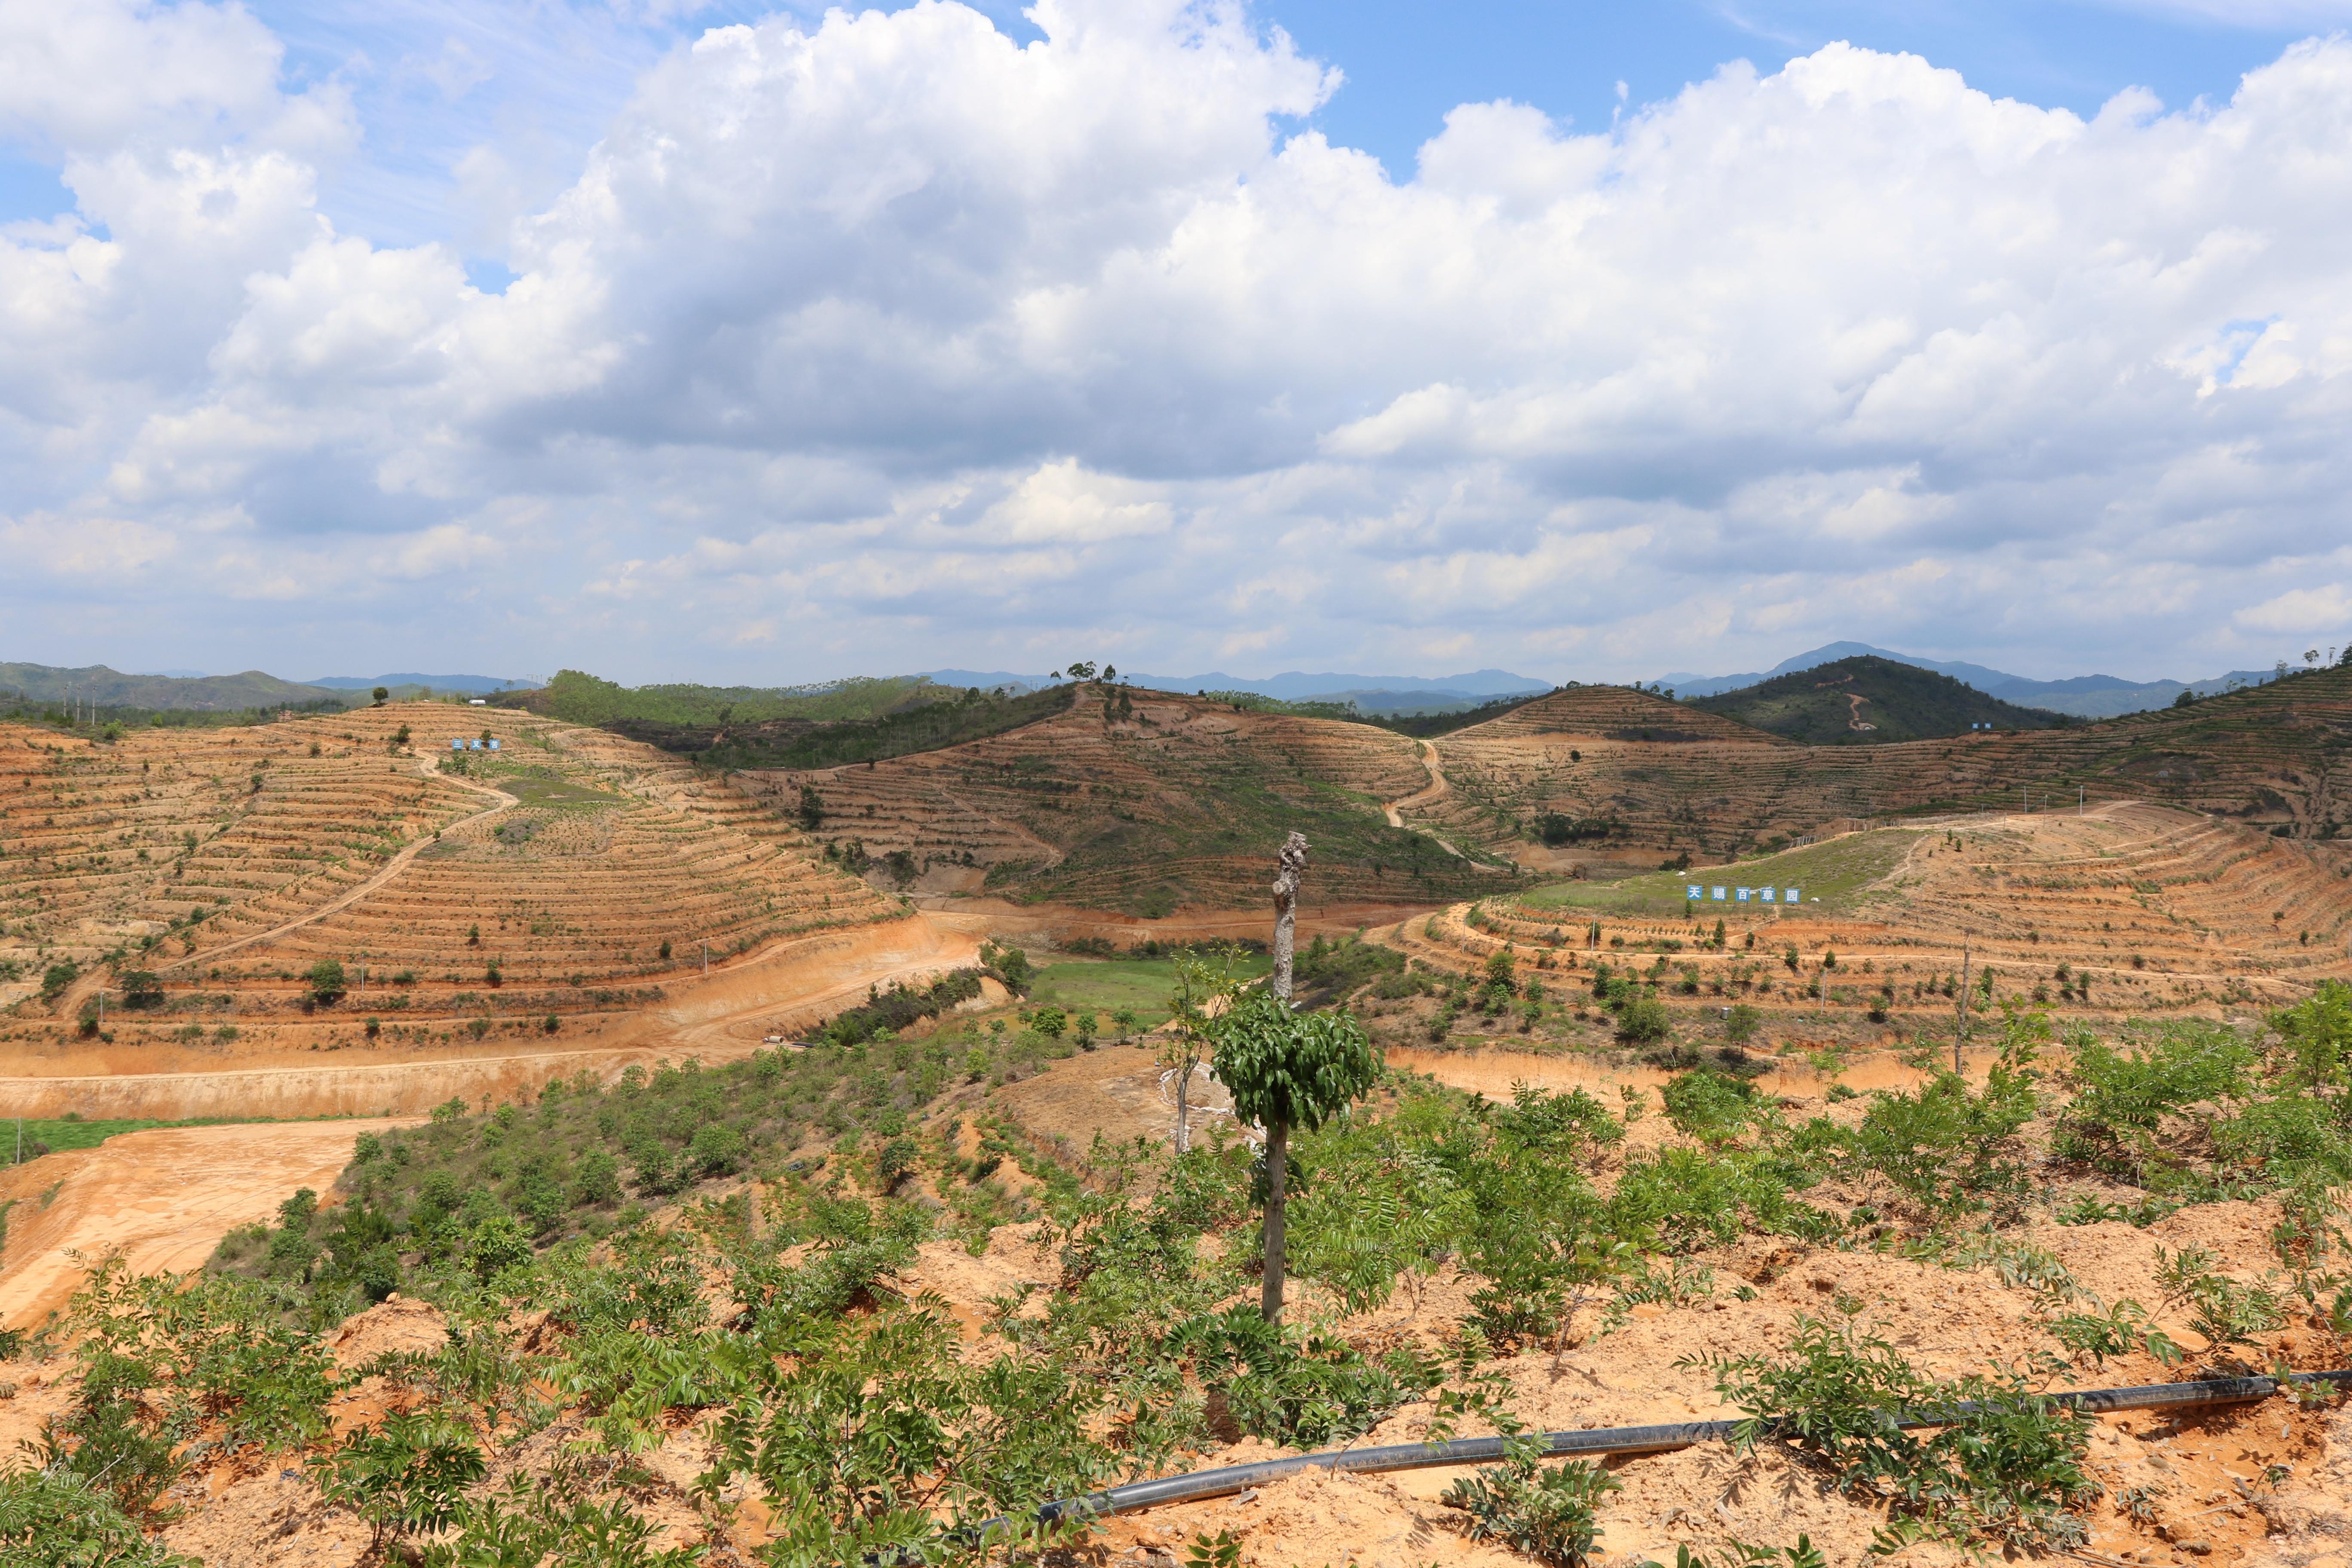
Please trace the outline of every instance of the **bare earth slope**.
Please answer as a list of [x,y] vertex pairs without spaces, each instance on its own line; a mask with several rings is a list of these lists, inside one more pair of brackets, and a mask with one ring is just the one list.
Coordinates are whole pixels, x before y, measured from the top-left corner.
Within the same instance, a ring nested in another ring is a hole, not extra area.
[[[18,727],[0,728],[0,1068],[50,1082],[11,1087],[12,1109],[94,1110],[90,1097],[151,1115],[216,1113],[225,1109],[184,1079],[264,1071],[281,1075],[246,1086],[275,1112],[428,1105],[429,1073],[409,1087],[396,1081],[418,1063],[613,1050],[685,1040],[749,1048],[761,1031],[898,973],[925,973],[969,954],[971,940],[939,933],[902,903],[819,859],[791,824],[736,789],[648,746],[523,713],[415,703],[229,730],[134,730],[106,744]],[[154,973],[163,988],[156,1005],[125,1012],[123,977]],[[343,966],[344,992],[322,1003],[310,976],[323,960]],[[51,998],[39,994],[43,973],[66,964],[79,975]],[[449,738],[488,733],[500,751],[452,753]]]
[[[1885,842],[1887,870],[1827,914],[1811,903],[1790,908],[1711,900],[1713,887],[1810,884],[1822,851],[1801,851],[1690,876],[1711,896],[1685,916],[1680,876],[1668,877],[1671,904],[1612,908],[1611,889],[1580,886],[1489,900],[1384,929],[1377,938],[1438,969],[1468,974],[1502,951],[1578,988],[1589,984],[1600,962],[1661,980],[1668,1005],[1714,1011],[1738,1001],[1779,1015],[1853,1017],[1875,1005],[1895,1033],[1951,1019],[1965,947],[1973,984],[2073,1012],[2141,1016],[2294,1003],[2322,980],[2352,978],[2352,856],[2172,808],[2123,804],[2065,814],[1966,818],[1928,829],[1885,829],[1838,840],[1842,847]],[[1608,946],[1593,949],[1588,922],[1598,920]],[[1707,943],[1718,919],[1726,927],[1723,949]]]
[[1316,899],[1335,903],[1433,903],[1508,880],[1507,868],[1481,868],[1420,834],[1389,826],[1384,805],[1428,789],[1430,777],[1414,742],[1372,727],[1248,711],[1199,698],[1086,688],[1068,712],[998,736],[868,765],[740,775],[781,808],[798,808],[803,788],[815,791],[824,815],[815,835],[847,853],[908,856],[912,885],[932,892],[990,892],[1143,914],[1167,914],[1180,905],[1232,908],[1262,905],[1267,865],[1286,830],[1302,829],[1315,847]]
[[[2179,708],[2068,727],[1867,746],[1796,746],[1687,705],[1623,688],[1575,688],[1435,742],[1452,792],[1409,815],[1534,865],[1649,869],[1663,857],[1688,851],[1701,865],[1874,816],[1990,809],[2135,799],[2174,805],[2300,839],[2331,839],[2352,816],[2342,785],[2352,746],[2352,670],[2328,668]],[[1537,843],[1536,824],[1548,812],[1587,825],[1589,837],[1556,849]]]
[[53,1154],[0,1173],[0,1202],[10,1202],[5,1247],[0,1247],[0,1322],[36,1325],[81,1282],[85,1268],[68,1253],[79,1252],[89,1260],[121,1250],[133,1273],[184,1271],[200,1267],[231,1227],[273,1217],[278,1204],[299,1186],[325,1194],[351,1159],[357,1135],[408,1123],[397,1120],[347,1121],[155,1130],[118,1135],[94,1148]]

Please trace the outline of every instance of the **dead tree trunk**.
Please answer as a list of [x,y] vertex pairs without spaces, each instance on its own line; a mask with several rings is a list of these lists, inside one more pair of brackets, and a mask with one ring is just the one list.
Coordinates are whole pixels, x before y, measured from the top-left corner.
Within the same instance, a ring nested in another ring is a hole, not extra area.
[[1295,831],[1289,833],[1279,853],[1277,876],[1274,883],[1276,919],[1273,949],[1273,970],[1270,985],[1273,994],[1287,1002],[1292,995],[1296,906],[1299,884],[1307,866],[1308,847],[1304,836]]
[[[1278,1322],[1283,1312],[1287,1126],[1278,1123],[1267,1127],[1265,1154],[1269,1190],[1265,1223],[1266,1265],[1262,1286],[1262,1316],[1267,1322]],[[1292,996],[1296,907],[1299,884],[1307,866],[1308,846],[1302,834],[1289,832],[1279,853],[1277,875],[1274,884],[1276,920],[1270,987],[1286,1005]]]

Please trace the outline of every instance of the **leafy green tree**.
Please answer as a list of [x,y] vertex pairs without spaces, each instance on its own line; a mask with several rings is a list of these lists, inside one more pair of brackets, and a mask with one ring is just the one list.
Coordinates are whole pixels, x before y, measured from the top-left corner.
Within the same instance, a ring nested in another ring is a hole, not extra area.
[[153,1007],[161,1005],[163,999],[163,991],[160,977],[152,972],[133,970],[125,973],[120,977],[124,1007],[135,1009]]
[[340,998],[346,989],[346,973],[340,962],[332,959],[320,959],[310,967],[307,977],[314,997],[320,1003],[331,1003]]
[[1171,1026],[1158,1054],[1158,1065],[1173,1075],[1176,1098],[1175,1150],[1181,1155],[1189,1149],[1189,1093],[1192,1076],[1208,1053],[1213,1016],[1230,1008],[1242,984],[1234,973],[1241,951],[1229,943],[1207,951],[1180,953],[1175,960],[1176,984],[1169,999]]
[[1653,1044],[1666,1038],[1671,1029],[1670,1018],[1664,1005],[1653,997],[1638,996],[1627,1001],[1619,1014],[1618,1033],[1627,1041],[1639,1044]]
[[382,686],[378,686],[373,689],[372,695],[373,705],[380,707],[385,705],[390,696],[389,689]]
[[1312,1131],[1340,1112],[1371,1088],[1381,1073],[1381,1055],[1350,1014],[1296,1014],[1284,999],[1260,990],[1244,995],[1215,1021],[1213,1077],[1231,1092],[1237,1117],[1265,1129],[1267,1186],[1262,1314],[1268,1322],[1278,1321],[1283,1311],[1285,1181],[1288,1135],[1294,1127]]
[[1038,1008],[1032,1016],[1030,1027],[1050,1039],[1058,1039],[1068,1026],[1068,1017],[1059,1007],[1049,1005]]
[[919,1152],[919,1144],[910,1137],[900,1135],[886,1142],[876,1153],[876,1167],[885,1192],[893,1193],[917,1171]]

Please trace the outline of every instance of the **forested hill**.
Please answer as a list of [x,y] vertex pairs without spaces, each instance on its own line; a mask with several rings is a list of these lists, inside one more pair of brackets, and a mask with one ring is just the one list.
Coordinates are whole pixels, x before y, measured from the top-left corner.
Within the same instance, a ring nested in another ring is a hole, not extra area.
[[2068,716],[2003,701],[1948,676],[1875,656],[1858,656],[1776,678],[1738,690],[1696,699],[1688,704],[1804,744],[1871,744],[1964,734],[1979,724],[2009,731],[2059,727],[2076,721]]
[[0,663],[0,697],[20,697],[27,701],[58,703],[69,698],[99,707],[163,710],[222,711],[300,706],[319,702],[365,702],[368,694],[332,690],[285,680],[256,669],[236,675],[194,678],[128,674],[102,666],[63,668],[27,663]]

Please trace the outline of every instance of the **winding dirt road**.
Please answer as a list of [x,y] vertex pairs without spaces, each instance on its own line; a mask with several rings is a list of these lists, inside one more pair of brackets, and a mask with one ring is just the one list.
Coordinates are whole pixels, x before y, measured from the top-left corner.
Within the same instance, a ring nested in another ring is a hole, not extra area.
[[1423,765],[1430,782],[1423,790],[1384,805],[1383,811],[1390,826],[1419,832],[1458,858],[1468,858],[1459,848],[1427,826],[1409,825],[1402,815],[1404,808],[1422,806],[1447,796],[1451,792],[1450,784],[1444,772],[1441,758],[1433,742],[1424,740],[1418,742]]
[[[156,964],[155,972],[162,975],[194,964],[213,963],[225,954],[280,937],[345,909],[377,891],[405,870],[418,854],[451,828],[493,816],[520,804],[513,795],[453,774],[446,780],[498,803],[484,810],[455,821],[429,837],[420,837],[396,852],[376,874],[309,912],[278,926]],[[93,970],[67,990],[57,1005],[58,1016],[70,1017],[109,978],[103,970]],[[434,770],[426,760],[419,759],[419,774],[430,777]]]

